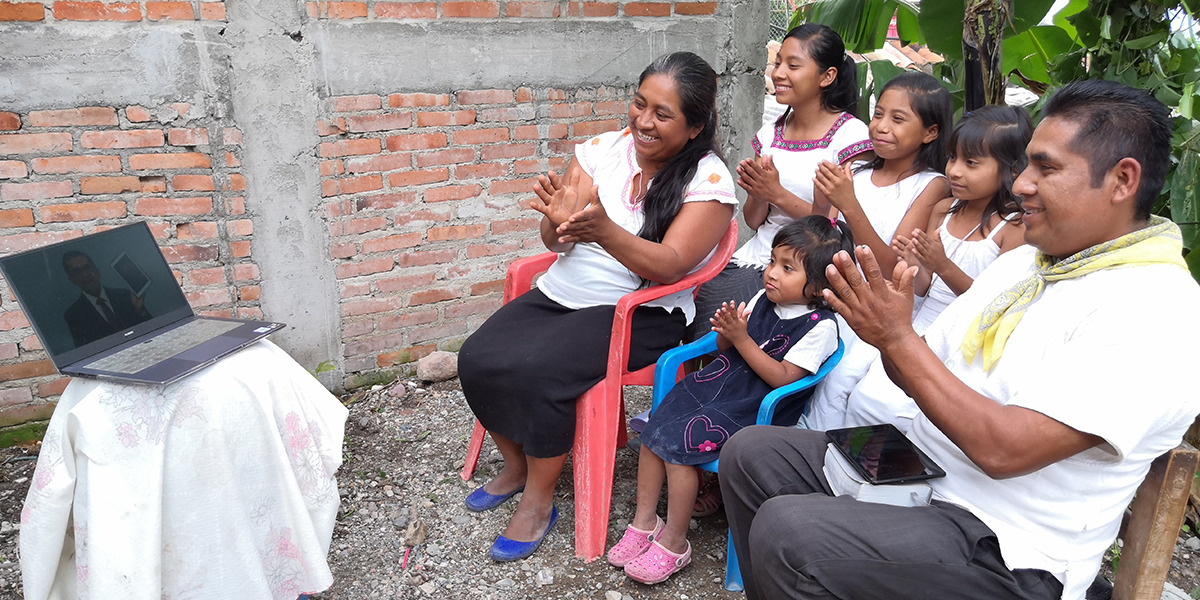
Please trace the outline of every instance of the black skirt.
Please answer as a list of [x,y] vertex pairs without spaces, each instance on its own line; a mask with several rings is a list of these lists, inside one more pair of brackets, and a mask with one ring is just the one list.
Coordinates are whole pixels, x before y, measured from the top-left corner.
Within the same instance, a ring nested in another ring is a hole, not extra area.
[[[535,288],[503,306],[463,343],[459,353],[459,375],[462,389],[471,409],[486,429],[522,445],[526,455],[541,458],[558,457],[570,451],[574,437],[577,398],[605,377],[615,305],[599,306],[576,310],[559,305]],[[663,307],[643,307],[634,310],[629,365],[633,370],[653,364],[663,352],[678,345],[686,322],[681,310],[668,313]]]

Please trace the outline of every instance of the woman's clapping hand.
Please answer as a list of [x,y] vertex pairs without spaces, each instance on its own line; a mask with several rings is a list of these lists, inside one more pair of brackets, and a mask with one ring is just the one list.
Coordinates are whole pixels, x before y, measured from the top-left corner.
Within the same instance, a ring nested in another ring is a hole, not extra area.
[[538,197],[530,202],[530,208],[542,213],[554,226],[558,236],[557,241],[562,244],[571,244],[581,242],[602,242],[614,224],[609,218],[599,199],[599,189],[597,185],[587,186],[581,184],[581,178],[578,171],[572,172],[566,182],[552,171],[545,176],[540,176],[534,190]]
[[556,227],[567,220],[571,215],[575,213],[578,201],[577,192],[569,187],[558,174],[551,170],[545,175],[540,175],[534,187],[534,191],[537,197],[529,202],[528,207],[541,213]]

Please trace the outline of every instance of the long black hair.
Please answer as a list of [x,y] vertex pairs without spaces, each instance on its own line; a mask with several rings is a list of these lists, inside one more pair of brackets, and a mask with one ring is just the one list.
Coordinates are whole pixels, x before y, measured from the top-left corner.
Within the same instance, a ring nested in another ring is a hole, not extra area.
[[[925,129],[936,125],[939,136],[931,142],[923,144],[914,160],[911,171],[914,174],[930,170],[944,174],[947,161],[946,138],[952,123],[951,97],[945,87],[933,77],[925,73],[910,71],[898,75],[887,82],[880,91],[880,97],[890,89],[903,90],[907,95],[912,109],[920,119]],[[869,163],[855,170],[877,169],[883,167],[884,159],[878,156]]]
[[[952,131],[947,142],[947,150],[951,159],[962,153],[966,158],[991,156],[999,163],[1000,186],[981,216],[980,227],[982,231],[992,215],[998,214],[1006,221],[1015,220],[1021,213],[1016,194],[1011,190],[1015,179],[1029,163],[1025,151],[1031,137],[1033,128],[1030,117],[1023,108],[998,105],[987,105],[969,113],[961,118]],[[954,202],[947,214],[955,213],[965,208],[965,203]]]
[[858,88],[857,83],[857,69],[853,59],[846,54],[843,40],[833,29],[826,25],[813,23],[804,23],[788,31],[783,40],[792,39],[798,40],[806,50],[811,58],[820,68],[822,72],[830,68],[837,68],[835,80],[821,91],[821,101],[823,108],[831,112],[845,112],[857,117]]
[[843,222],[820,215],[810,215],[787,223],[775,235],[772,242],[772,249],[782,246],[788,248],[802,261],[807,280],[805,292],[816,291],[815,298],[808,308],[828,308],[819,290],[831,287],[825,272],[837,252],[844,251],[856,262],[854,251],[854,240],[849,226]]
[[716,135],[717,127],[716,97],[717,93],[717,76],[711,65],[692,52],[677,52],[656,58],[639,76],[639,85],[652,75],[666,75],[674,81],[682,113],[689,127],[701,126],[700,132],[685,145],[654,177],[644,199],[644,222],[638,234],[641,238],[660,243],[682,205],[686,188],[696,173],[700,160],[709,153],[721,156]]

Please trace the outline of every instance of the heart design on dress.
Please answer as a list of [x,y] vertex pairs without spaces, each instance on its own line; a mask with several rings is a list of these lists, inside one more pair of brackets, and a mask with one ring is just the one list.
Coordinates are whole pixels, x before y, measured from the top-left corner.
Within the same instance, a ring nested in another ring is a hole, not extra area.
[[774,357],[787,348],[790,338],[786,335],[781,334],[773,337],[769,340],[760,345],[760,346],[767,355]]
[[729,436],[728,432],[721,426],[713,424],[707,416],[702,415],[693,418],[685,428],[685,449],[690,452],[711,452],[719,448]]
[[723,353],[714,361],[692,375],[697,382],[709,381],[718,377],[730,368],[730,363]]

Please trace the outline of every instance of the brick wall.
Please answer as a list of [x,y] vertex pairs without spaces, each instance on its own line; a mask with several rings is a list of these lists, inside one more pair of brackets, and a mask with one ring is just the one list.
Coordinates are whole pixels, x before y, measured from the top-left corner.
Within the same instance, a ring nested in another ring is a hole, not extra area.
[[400,2],[377,0],[362,1],[321,1],[304,3],[309,17],[328,19],[447,19],[470,18],[483,19],[508,18],[551,18],[568,17],[575,18],[701,16],[715,14],[717,3],[713,1],[680,0],[676,1],[598,1],[490,0],[468,0],[410,1]]
[[531,189],[537,175],[551,169],[561,172],[570,159],[574,144],[598,133],[623,127],[629,90],[608,88],[571,90],[518,88],[511,90],[465,90],[454,93],[406,93],[334,97],[330,101],[331,122],[321,124],[322,189],[331,237],[330,257],[335,260],[343,314],[346,372],[360,372],[415,360],[440,347],[452,350],[500,304],[506,266],[516,257],[544,251],[538,232],[540,215],[519,205],[533,196]]
[[[199,313],[217,316],[262,317],[258,304],[260,272],[249,259],[253,228],[245,213],[245,179],[240,172],[241,132],[197,113],[188,103],[170,103],[159,106],[89,106],[0,114],[0,253],[7,254],[91,233],[133,221],[147,221],[192,306]],[[5,282],[0,281],[0,426],[43,415],[49,407],[34,400],[59,395],[67,380],[57,375]]]
[[[372,0],[368,1],[331,1],[303,2],[308,16],[321,19],[376,19],[383,20],[533,18],[574,18],[712,16],[716,11],[717,2],[688,0],[666,1],[619,1],[469,0],[407,1],[402,2]],[[110,2],[79,0],[58,0],[38,2],[0,2],[0,21],[105,21],[226,20],[225,2],[156,1]]]
[[135,2],[112,2],[69,0],[40,2],[0,2],[0,21],[113,21],[126,22],[180,20],[208,20],[223,21],[226,17],[225,2],[156,1],[146,0]]

